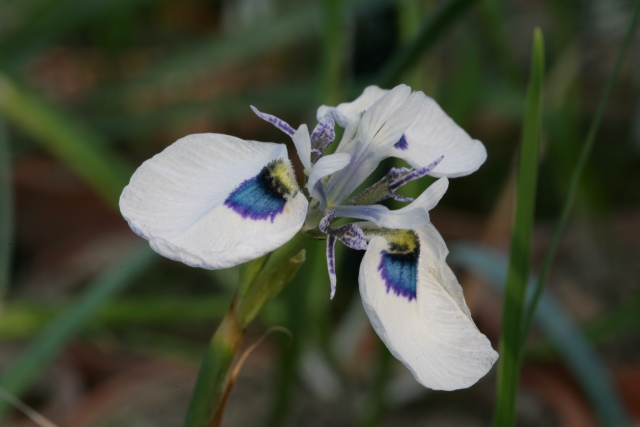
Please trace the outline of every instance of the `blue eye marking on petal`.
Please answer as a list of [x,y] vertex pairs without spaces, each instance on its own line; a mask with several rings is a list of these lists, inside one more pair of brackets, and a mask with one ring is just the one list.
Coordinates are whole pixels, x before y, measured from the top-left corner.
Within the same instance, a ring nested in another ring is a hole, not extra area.
[[289,198],[295,195],[298,189],[290,165],[280,159],[271,162],[261,170],[259,174],[241,183],[225,200],[224,204],[246,219],[259,220],[269,220],[273,222],[276,216],[283,212],[286,203]]
[[388,239],[390,246],[388,251],[385,250],[381,251],[381,258],[378,270],[385,282],[388,294],[392,289],[395,295],[405,297],[410,301],[417,298],[418,263],[420,251],[419,241],[416,233],[410,230],[399,230],[392,235],[388,235]]
[[404,134],[403,134],[399,141],[394,144],[394,148],[401,150],[405,150],[408,149],[409,144],[408,143]]

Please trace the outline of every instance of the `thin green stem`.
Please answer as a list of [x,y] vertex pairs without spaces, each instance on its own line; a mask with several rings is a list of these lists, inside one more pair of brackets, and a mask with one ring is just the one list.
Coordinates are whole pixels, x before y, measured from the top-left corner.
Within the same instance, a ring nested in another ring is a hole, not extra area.
[[273,252],[268,258],[260,273],[258,273],[254,281],[241,300],[238,301],[238,315],[244,325],[248,325],[260,311],[282,288],[279,289],[271,284],[284,266],[301,251],[304,249],[311,240],[311,237],[299,232],[296,236],[284,245]]
[[241,324],[236,313],[236,304],[235,299],[212,338],[204,356],[196,385],[186,418],[185,427],[206,427],[218,425],[221,421],[222,411],[231,383],[231,376],[233,364],[240,349],[244,335],[245,325]]
[[601,122],[614,85],[616,81],[626,52],[637,26],[640,13],[640,1],[637,1],[623,44],[618,54],[614,67],[606,85],[587,135],[571,178],[567,197],[557,224],[549,247],[545,256],[541,270],[537,280],[533,297],[527,308],[522,328],[521,348],[525,347],[527,337],[533,325],[536,311],[545,286],[548,280],[551,268],[556,255],[561,237],[568,221],[579,189],[581,179],[594,143]]

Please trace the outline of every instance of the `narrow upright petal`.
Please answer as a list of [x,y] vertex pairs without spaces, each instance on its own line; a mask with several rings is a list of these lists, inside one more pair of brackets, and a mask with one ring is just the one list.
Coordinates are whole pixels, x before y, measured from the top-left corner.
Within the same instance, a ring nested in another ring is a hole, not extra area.
[[334,298],[337,286],[336,270],[335,265],[335,244],[337,240],[336,236],[328,235],[327,240],[326,253],[328,272],[330,280],[330,299]]
[[437,177],[445,176],[454,177],[467,175],[477,170],[486,160],[487,154],[484,145],[479,141],[473,139],[446,114],[432,98],[424,97],[420,110],[412,124],[393,147],[388,149],[387,156],[400,157],[415,168],[424,167],[440,156],[444,156],[442,162],[429,175]]
[[411,88],[406,85],[399,85],[394,88],[385,94],[369,107],[363,114],[360,126],[359,133],[370,141],[375,135],[397,110],[404,105],[411,93]]
[[312,167],[311,158],[311,143],[309,133],[306,124],[302,124],[294,134],[293,133],[292,139],[296,148],[298,156],[306,171],[311,171]]
[[285,145],[241,140],[230,136],[217,134],[197,134],[182,138],[140,166],[123,192],[120,201],[120,209],[133,231],[150,242],[152,248],[165,257],[179,261],[191,266],[212,269],[230,267],[261,256],[277,248],[292,238],[301,227],[305,218],[308,202],[299,190],[288,158]]
[[399,85],[380,98],[370,107],[366,110],[360,121],[356,134],[350,139],[343,138],[338,147],[337,152],[346,152],[352,155],[350,164],[341,171],[332,176],[327,185],[327,196],[332,204],[337,205],[349,197],[354,190],[369,176],[386,156],[390,148],[411,124],[420,108],[421,99],[424,95],[418,92],[411,94],[411,89],[405,85]]
[[395,357],[401,361],[413,374],[417,381],[429,388],[440,390],[452,390],[469,387],[488,372],[498,357],[487,338],[476,328],[464,300],[462,289],[445,261],[448,251],[442,238],[430,223],[416,230],[380,231],[379,235],[372,238],[361,265],[359,281],[362,301],[373,327]]
[[327,148],[335,139],[335,124],[333,118],[329,115],[328,115],[321,118],[311,134],[311,143],[312,149],[316,151],[318,155],[322,155]]
[[316,191],[316,184],[319,180],[344,168],[350,162],[351,155],[347,153],[338,153],[322,157],[313,166],[308,180],[307,187],[312,195],[317,199],[319,199],[315,193]]
[[448,187],[448,179],[444,176],[430,186],[415,200],[408,205],[400,209],[395,210],[391,210],[382,205],[358,206],[354,205],[338,206],[334,208],[336,215],[340,217],[344,217],[355,218],[370,221],[380,227],[392,229],[417,228],[429,223],[429,211],[435,207],[446,191]]

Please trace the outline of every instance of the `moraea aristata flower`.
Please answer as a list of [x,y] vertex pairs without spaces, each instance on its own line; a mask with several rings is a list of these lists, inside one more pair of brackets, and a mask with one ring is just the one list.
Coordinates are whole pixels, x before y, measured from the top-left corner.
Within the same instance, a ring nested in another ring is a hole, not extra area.
[[[390,91],[370,86],[353,102],[318,109],[318,124],[310,134],[306,124],[296,129],[278,118],[253,108],[255,113],[291,137],[304,170],[305,181],[300,185],[296,180],[285,145],[241,140],[227,135],[201,134],[184,137],[139,167],[120,198],[121,211],[135,233],[148,240],[155,252],[194,267],[213,269],[231,267],[267,254],[302,232],[327,239],[327,260],[333,298],[336,288],[334,247],[338,240],[352,249],[367,250],[360,267],[359,282],[363,304],[374,328],[396,358],[403,362],[421,384],[433,389],[452,390],[470,386],[487,373],[499,356],[473,323],[459,284],[445,260],[449,250],[429,219],[429,211],[436,206],[448,187],[448,177],[464,176],[477,170],[486,159],[485,147],[454,123],[432,99],[401,84]],[[379,181],[361,192],[356,191],[384,159],[393,156],[405,160],[412,168],[393,168]],[[427,175],[440,178],[413,201],[395,193],[403,184]],[[335,122],[345,130],[334,154],[324,154],[335,138]],[[394,211],[378,203],[389,198],[411,203]],[[334,227],[332,223],[339,218],[359,219],[363,221]]]

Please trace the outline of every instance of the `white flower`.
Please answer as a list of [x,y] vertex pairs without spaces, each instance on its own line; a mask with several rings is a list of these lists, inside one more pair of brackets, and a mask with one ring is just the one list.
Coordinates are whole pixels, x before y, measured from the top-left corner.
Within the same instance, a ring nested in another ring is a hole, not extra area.
[[[338,239],[352,249],[366,250],[360,269],[360,290],[365,309],[376,331],[394,355],[407,366],[421,384],[434,389],[452,390],[470,386],[488,372],[498,356],[485,336],[478,331],[465,304],[461,287],[445,261],[448,252],[445,243],[430,222],[428,212],[436,205],[447,189],[449,177],[463,176],[477,170],[487,157],[484,146],[455,124],[431,98],[402,84],[391,90],[369,87],[353,102],[318,109],[318,124],[310,135],[305,124],[296,130],[284,121],[253,108],[257,115],[273,124],[292,138],[304,170],[304,190],[297,183],[284,145],[241,140],[230,136],[215,134],[191,135],[181,139],[139,167],[120,198],[121,211],[135,233],[148,240],[155,251],[166,257],[197,267],[216,269],[237,265],[268,253],[290,240],[297,232],[325,233],[327,237],[327,259],[331,283],[331,298],[336,288],[334,245]],[[386,157],[401,157],[414,168],[394,168],[378,182],[358,194],[352,194]],[[413,202],[394,192],[403,184],[428,174],[440,178]],[[346,129],[334,155],[323,155],[335,138],[334,121]],[[388,198],[411,202],[407,207],[393,211],[377,203]],[[366,220],[333,228],[330,224],[338,217]]]

